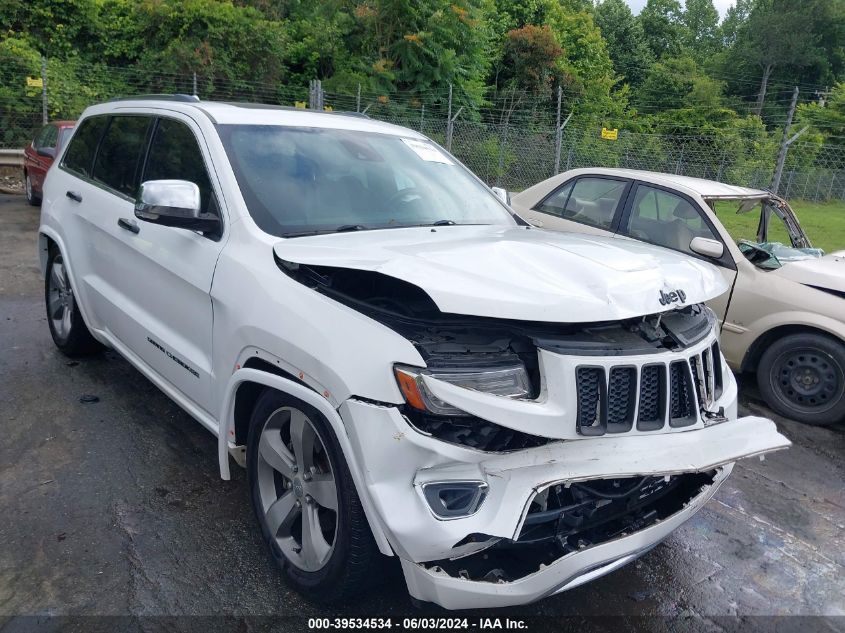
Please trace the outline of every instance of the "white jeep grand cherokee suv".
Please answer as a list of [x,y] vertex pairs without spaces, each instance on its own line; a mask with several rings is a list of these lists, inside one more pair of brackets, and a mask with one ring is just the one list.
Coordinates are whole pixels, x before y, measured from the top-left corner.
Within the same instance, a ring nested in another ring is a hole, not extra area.
[[735,460],[788,446],[769,419],[737,417],[737,386],[720,352],[714,314],[701,304],[727,288],[718,272],[707,263],[643,244],[548,232],[529,226],[449,154],[417,132],[360,117],[262,106],[215,103],[175,96],[114,101],[88,108],[46,180],[39,237],[49,328],[57,347],[71,356],[91,351],[101,344],[115,349],[219,439],[220,474],[228,479],[231,455],[247,468],[251,500],[264,538],[291,585],[323,600],[344,598],[378,575],[372,566],[382,555],[399,557],[411,596],[449,608],[492,607],[530,602],[591,580],[643,554],[697,512],[727,477]]

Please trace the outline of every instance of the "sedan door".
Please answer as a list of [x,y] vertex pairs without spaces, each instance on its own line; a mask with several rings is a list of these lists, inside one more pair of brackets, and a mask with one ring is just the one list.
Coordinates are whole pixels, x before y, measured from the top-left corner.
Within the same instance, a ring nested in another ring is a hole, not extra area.
[[615,232],[619,222],[622,209],[631,185],[631,180],[606,176],[586,176],[577,177],[562,184],[529,210],[519,209],[520,215],[537,226],[553,230],[602,235],[611,235]]
[[[720,322],[724,320],[731,292],[737,276],[736,265],[718,232],[704,212],[694,200],[678,192],[648,183],[637,182],[628,199],[619,227],[618,237],[634,239],[674,250],[716,265],[729,287],[727,292],[707,303],[719,316]],[[691,250],[690,243],[695,236],[722,242],[723,254],[718,258],[707,258]]]

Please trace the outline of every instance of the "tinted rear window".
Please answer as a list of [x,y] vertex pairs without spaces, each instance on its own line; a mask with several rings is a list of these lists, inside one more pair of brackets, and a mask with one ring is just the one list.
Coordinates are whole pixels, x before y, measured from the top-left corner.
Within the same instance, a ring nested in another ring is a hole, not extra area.
[[100,116],[87,118],[79,124],[77,131],[73,136],[63,161],[64,167],[86,177],[90,177],[95,152],[102,133],[108,121],[107,117]]
[[113,116],[103,137],[96,155],[93,173],[94,179],[119,192],[131,197],[136,193],[139,168],[151,118],[143,116]]

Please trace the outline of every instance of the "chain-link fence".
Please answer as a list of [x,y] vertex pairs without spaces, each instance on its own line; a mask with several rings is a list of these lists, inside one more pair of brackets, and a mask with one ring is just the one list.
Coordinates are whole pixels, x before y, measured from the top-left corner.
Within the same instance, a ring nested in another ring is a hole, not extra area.
[[[559,118],[545,103],[504,115],[501,111],[460,109],[444,95],[427,95],[427,104],[413,96],[364,94],[323,92],[317,81],[318,99],[314,97],[315,86],[271,86],[252,82],[202,78],[195,75],[161,75],[101,67],[96,70],[98,89],[92,90],[94,70],[88,100],[95,103],[112,97],[146,93],[197,92],[204,98],[227,101],[251,101],[302,107],[317,103],[328,109],[365,112],[368,116],[418,130],[446,147],[487,183],[517,192],[554,174],[556,163],[560,171],[580,167],[618,167],[656,171],[705,178],[756,188],[768,188],[772,182],[782,131],[756,129],[721,132],[717,135],[679,134],[636,133],[620,127],[616,140],[603,138],[601,125],[576,116],[562,130],[557,157]],[[778,193],[786,197],[813,200],[845,200],[845,146],[800,140],[790,146]],[[0,92],[0,148],[20,148],[27,144],[41,125],[43,104],[40,89],[9,98],[9,91]],[[49,118],[75,118],[88,102],[63,88],[47,89]]]

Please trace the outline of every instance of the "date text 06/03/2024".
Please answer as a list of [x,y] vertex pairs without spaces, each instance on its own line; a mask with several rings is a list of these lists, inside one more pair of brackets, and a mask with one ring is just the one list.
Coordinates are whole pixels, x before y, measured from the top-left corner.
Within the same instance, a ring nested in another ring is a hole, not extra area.
[[481,617],[476,619],[439,617],[413,617],[395,621],[391,618],[309,618],[308,623],[309,630],[351,629],[418,630],[445,630],[449,629],[462,630],[524,630],[528,628],[525,620],[508,618],[495,618]]

